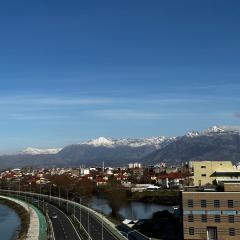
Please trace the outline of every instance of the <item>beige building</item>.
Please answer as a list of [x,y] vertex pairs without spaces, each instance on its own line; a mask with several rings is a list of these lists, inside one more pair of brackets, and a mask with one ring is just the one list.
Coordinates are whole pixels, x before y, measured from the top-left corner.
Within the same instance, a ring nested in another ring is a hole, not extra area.
[[204,190],[200,191],[201,188],[196,191],[191,190],[182,192],[182,210],[183,230],[184,240],[240,240],[240,183],[223,183],[222,185],[223,187],[221,191],[214,191],[208,192]]
[[[218,172],[218,173],[225,172],[233,172],[233,171],[237,172],[231,161],[195,161],[191,163],[193,171],[193,185],[196,186],[202,186],[208,183],[212,184],[213,181],[216,180],[217,176],[215,173]],[[228,179],[232,176],[225,176],[226,179]]]

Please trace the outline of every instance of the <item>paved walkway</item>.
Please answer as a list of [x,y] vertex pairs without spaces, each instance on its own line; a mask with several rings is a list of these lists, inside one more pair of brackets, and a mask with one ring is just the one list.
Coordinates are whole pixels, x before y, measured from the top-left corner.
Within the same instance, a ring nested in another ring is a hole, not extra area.
[[25,202],[14,198],[3,196],[1,194],[0,198],[2,198],[7,199],[16,203],[20,205],[26,209],[30,216],[30,222],[28,231],[26,240],[45,240],[46,238],[46,231],[47,227],[44,215],[35,207]]

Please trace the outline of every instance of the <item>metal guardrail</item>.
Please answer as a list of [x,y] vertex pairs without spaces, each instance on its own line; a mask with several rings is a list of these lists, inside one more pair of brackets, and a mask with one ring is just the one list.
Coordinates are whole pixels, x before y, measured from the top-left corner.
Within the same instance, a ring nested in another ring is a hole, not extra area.
[[[30,196],[34,196],[40,198],[45,199],[49,201],[55,200],[55,201],[60,203],[61,202],[68,204],[74,205],[80,208],[85,210],[90,214],[96,218],[100,223],[103,223],[104,227],[110,232],[115,239],[120,240],[126,240],[127,238],[121,234],[121,232],[117,229],[116,229],[114,224],[112,223],[103,215],[90,208],[76,202],[61,198],[53,196],[51,196],[43,194],[34,193],[30,192],[14,191],[10,190],[6,190],[0,189],[0,192],[17,194],[18,196],[22,195],[23,196],[27,195]],[[87,232],[87,230],[82,226],[84,231]]]
[[[30,204],[37,208],[41,210],[45,217],[45,218],[47,225],[46,234],[47,232],[47,240],[55,240],[55,239],[52,223],[48,214],[45,210],[44,206],[42,206],[35,204],[32,202]],[[28,202],[29,205],[29,203],[26,198],[26,197],[22,195],[16,194],[16,191],[14,195],[11,195],[11,197],[13,197],[17,199],[19,199],[25,202]],[[4,190],[1,190],[0,189],[0,194],[3,191],[6,193]]]
[[47,233],[47,239],[50,240],[55,240],[54,231],[53,230],[52,221],[51,221],[49,216],[47,212],[46,213],[46,220],[49,227]]
[[[32,238],[36,238],[44,240],[55,240],[54,233],[52,236],[52,230],[49,231],[49,236],[48,233],[48,229],[50,229],[48,226],[48,222],[46,222],[46,217],[44,213],[45,212],[41,212],[41,209],[37,208],[35,205],[30,203],[24,199],[24,196],[19,197],[19,194],[16,198],[16,195],[11,195],[4,193],[0,192],[1,194],[1,198],[5,198],[10,200],[11,201],[15,202],[20,205],[24,207],[31,216],[30,208],[33,212],[34,211],[38,218],[39,222],[39,225],[38,238],[35,234],[35,233],[32,235],[33,231],[35,232],[35,225],[32,225],[31,220],[28,228],[28,232],[26,237],[27,239]],[[34,229],[34,230],[31,230],[30,236],[29,234],[29,230],[30,228]]]
[[80,230],[83,230],[86,235],[88,240],[92,240],[91,236],[89,234],[86,230],[81,223],[76,217],[77,216],[73,216],[74,220],[77,221],[80,226]]

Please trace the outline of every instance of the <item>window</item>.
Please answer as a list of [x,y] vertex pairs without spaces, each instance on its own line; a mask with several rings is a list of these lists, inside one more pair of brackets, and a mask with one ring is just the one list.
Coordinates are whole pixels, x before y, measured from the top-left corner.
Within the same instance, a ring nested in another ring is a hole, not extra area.
[[201,215],[201,222],[207,222],[207,216],[205,215]]
[[193,200],[189,199],[191,200],[188,200],[188,207],[191,207],[192,209],[193,205]]
[[201,200],[201,206],[202,208],[206,208],[206,200]]
[[234,223],[234,215],[229,215],[228,218],[228,222],[230,223]]
[[224,215],[236,215],[237,211],[223,210],[222,213]]
[[206,174],[203,174],[200,176],[205,177],[206,177]]
[[234,206],[234,201],[232,200],[228,200],[228,208],[233,208]]
[[189,235],[194,235],[194,229],[195,228],[191,227],[189,229]]
[[207,215],[220,215],[223,213],[221,211],[217,210],[218,211],[214,210],[209,210],[208,212],[207,210]]
[[201,166],[201,168],[206,168],[206,166]]
[[194,217],[191,213],[191,215],[188,215],[188,222],[194,222]]
[[235,229],[233,228],[229,228],[229,236],[235,236]]
[[221,218],[220,215],[215,215],[214,218],[215,222],[217,223],[221,222]]
[[219,208],[220,206],[220,200],[214,200],[214,208]]

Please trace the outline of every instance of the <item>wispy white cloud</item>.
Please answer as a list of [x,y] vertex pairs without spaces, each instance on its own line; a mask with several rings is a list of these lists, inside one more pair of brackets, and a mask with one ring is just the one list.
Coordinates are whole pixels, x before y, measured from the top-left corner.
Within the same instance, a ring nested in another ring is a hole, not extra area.
[[32,95],[18,95],[4,96],[0,96],[0,106],[5,105],[10,105],[14,106],[17,105],[26,106],[47,107],[61,107],[93,105],[120,104],[137,104],[151,104],[162,105],[172,104],[195,103],[207,103],[213,101],[240,101],[240,97],[220,97],[207,96],[185,95],[174,94],[170,95],[163,95],[159,96],[155,95],[133,96],[124,97],[120,96],[100,97],[88,96],[76,96],[70,97],[66,96]]
[[41,105],[50,106],[48,105],[55,106],[60,106],[67,105],[65,106],[74,105],[87,105],[102,104],[109,103],[110,99],[103,98],[85,97],[71,97],[41,96],[23,95],[21,96],[4,96],[0,97],[0,104],[3,105]]
[[110,119],[160,119],[168,117],[173,114],[165,114],[154,112],[150,112],[142,111],[127,109],[115,109],[117,110],[109,109],[106,109],[102,110],[97,110],[92,112],[95,116]]
[[8,115],[7,118],[13,120],[25,121],[30,120],[51,120],[64,119],[68,119],[71,117],[66,115],[52,114],[46,114],[28,113],[13,113]]

